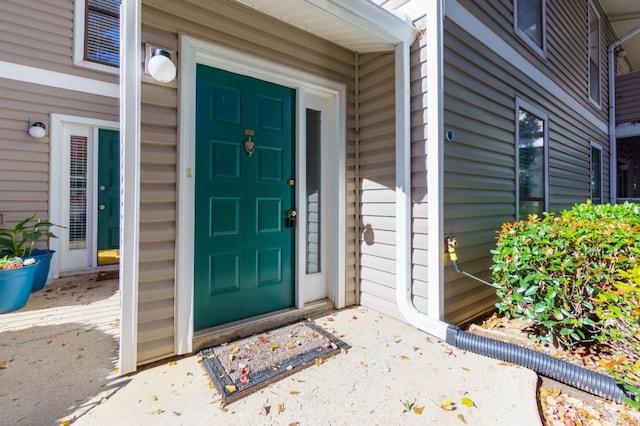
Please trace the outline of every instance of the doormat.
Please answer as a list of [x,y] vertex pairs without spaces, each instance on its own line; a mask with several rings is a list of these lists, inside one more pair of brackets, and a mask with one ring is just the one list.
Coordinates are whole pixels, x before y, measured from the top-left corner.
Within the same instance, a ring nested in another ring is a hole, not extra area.
[[251,393],[304,368],[314,365],[320,365],[325,359],[350,347],[346,343],[310,321],[303,321],[242,339],[232,343],[227,343],[203,350],[199,353],[205,367],[222,398],[222,405],[231,403]]

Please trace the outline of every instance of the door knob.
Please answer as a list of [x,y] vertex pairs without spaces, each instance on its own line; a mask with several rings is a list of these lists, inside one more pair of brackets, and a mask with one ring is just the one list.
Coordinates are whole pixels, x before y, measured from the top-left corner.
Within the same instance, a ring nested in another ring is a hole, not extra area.
[[105,191],[106,189],[107,188],[103,185],[100,185],[99,187],[100,191]]
[[296,227],[297,219],[297,212],[294,210],[289,210],[287,213],[287,221],[286,226],[289,228],[294,228]]
[[105,210],[106,206],[105,208],[105,205],[101,204],[100,206],[99,204],[99,210]]

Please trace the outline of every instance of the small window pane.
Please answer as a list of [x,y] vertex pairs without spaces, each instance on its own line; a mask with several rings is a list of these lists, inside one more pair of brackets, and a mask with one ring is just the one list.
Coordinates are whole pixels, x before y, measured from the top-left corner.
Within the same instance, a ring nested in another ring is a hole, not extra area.
[[307,108],[306,115],[306,196],[307,217],[306,254],[307,260],[306,269],[306,273],[309,274],[321,272],[321,184],[321,112]]
[[542,4],[543,0],[517,0],[517,25],[520,30],[535,43],[538,47],[543,48],[543,8]]
[[545,199],[545,137],[544,120],[520,108],[518,115],[518,160],[519,172],[518,179],[520,214],[520,218],[526,218],[528,214],[540,214],[544,211]]
[[602,202],[602,151],[598,148],[592,145],[591,150],[591,198],[592,202],[598,204]]

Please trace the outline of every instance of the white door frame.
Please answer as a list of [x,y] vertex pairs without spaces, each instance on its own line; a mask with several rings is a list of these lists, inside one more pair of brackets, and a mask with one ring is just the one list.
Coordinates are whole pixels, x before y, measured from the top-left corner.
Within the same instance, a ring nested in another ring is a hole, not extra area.
[[[68,187],[67,177],[61,165],[66,161],[63,149],[66,145],[64,131],[66,125],[76,125],[91,128],[93,146],[98,143],[98,129],[119,130],[119,122],[59,114],[51,114],[50,148],[50,175],[49,220],[54,223],[63,225],[62,208],[66,199],[63,189]],[[55,250],[57,255],[51,263],[49,278],[54,279],[59,277],[61,261],[61,242],[59,238],[52,238],[50,242],[50,249]],[[91,176],[89,180],[96,181],[97,177],[97,149],[93,149],[93,154],[87,161],[91,161],[90,170]],[[87,236],[92,250],[96,249],[97,231],[97,226],[92,226]],[[88,213],[88,221],[97,224],[97,211],[94,203],[87,202],[87,206],[92,209]],[[92,184],[92,192],[89,199],[96,200],[97,193]],[[89,267],[96,267],[98,260],[94,259]]]
[[[298,144],[306,139],[300,119],[306,112],[305,94],[330,97],[336,117],[335,134],[327,139],[333,144],[327,149],[331,156],[325,163],[332,166],[327,175],[330,179],[325,186],[334,190],[331,198],[336,202],[333,217],[326,217],[325,228],[333,231],[332,239],[326,242],[332,247],[325,252],[332,255],[327,261],[328,297],[338,309],[345,306],[345,261],[346,209],[345,204],[346,158],[346,86],[323,78],[191,37],[182,35],[181,39],[180,58],[180,122],[178,176],[178,218],[176,250],[175,354],[191,353],[193,346],[193,252],[195,185],[195,124],[196,64],[200,63],[296,89],[296,117],[296,140]],[[304,290],[296,278],[296,308],[302,308],[305,301]],[[296,156],[296,172],[299,177],[305,169],[305,163],[301,163],[300,156]],[[299,253],[301,232],[297,232],[296,253]],[[303,265],[296,264],[296,270]]]

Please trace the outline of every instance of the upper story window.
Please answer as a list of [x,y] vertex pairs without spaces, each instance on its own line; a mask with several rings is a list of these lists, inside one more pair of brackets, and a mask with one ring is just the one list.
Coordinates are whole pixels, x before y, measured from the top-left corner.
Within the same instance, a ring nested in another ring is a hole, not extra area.
[[120,29],[119,25],[121,0],[75,0],[74,29],[74,63],[103,71],[118,73],[119,62]]
[[533,214],[540,216],[543,212],[548,210],[548,167],[548,115],[531,105],[517,98],[516,105],[516,190],[517,197],[516,220],[524,219]]
[[589,0],[588,9],[588,67],[589,89],[589,98],[599,107],[601,104],[601,62],[600,58],[601,46],[601,40],[600,17],[593,5]]
[[514,0],[514,31],[521,39],[535,51],[542,56],[546,56],[546,4],[545,0]]

